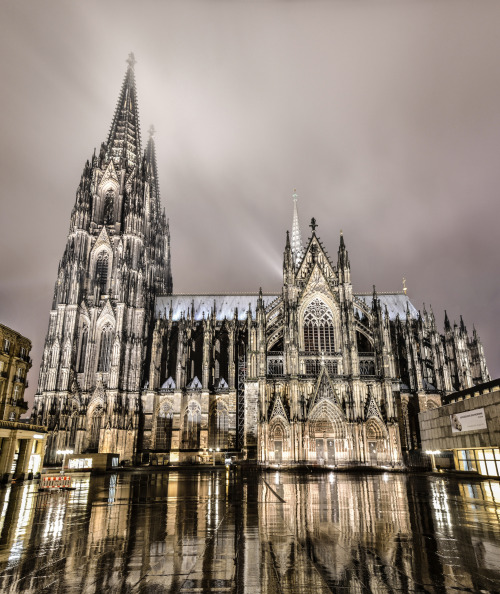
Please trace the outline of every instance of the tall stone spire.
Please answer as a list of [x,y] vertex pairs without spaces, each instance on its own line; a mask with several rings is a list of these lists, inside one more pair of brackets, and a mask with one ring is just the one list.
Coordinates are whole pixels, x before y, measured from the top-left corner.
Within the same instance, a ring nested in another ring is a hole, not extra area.
[[302,240],[299,223],[298,214],[297,204],[298,196],[295,189],[294,190],[293,199],[294,205],[291,246],[294,264],[297,269],[300,264],[304,254],[304,250]]
[[130,53],[127,61],[128,65],[110,130],[107,145],[108,154],[117,165],[123,157],[125,163],[130,167],[139,166],[141,152],[140,133],[137,96],[135,83],[134,66],[136,61],[133,53]]

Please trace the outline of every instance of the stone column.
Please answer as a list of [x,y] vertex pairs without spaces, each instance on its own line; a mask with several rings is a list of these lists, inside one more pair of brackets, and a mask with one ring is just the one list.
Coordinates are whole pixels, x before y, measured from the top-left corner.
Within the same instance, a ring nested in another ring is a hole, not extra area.
[[24,480],[25,476],[27,473],[30,459],[33,448],[33,439],[20,439],[20,445],[18,459],[14,476],[15,479]]
[[3,438],[2,442],[2,446],[0,458],[0,481],[5,483],[9,481],[10,477],[11,469],[14,457],[17,441],[16,437],[12,436]]

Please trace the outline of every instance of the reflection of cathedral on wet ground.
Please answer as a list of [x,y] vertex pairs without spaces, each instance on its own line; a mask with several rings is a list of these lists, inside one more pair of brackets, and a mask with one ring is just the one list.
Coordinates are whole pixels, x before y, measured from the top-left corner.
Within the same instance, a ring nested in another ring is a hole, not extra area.
[[500,500],[499,482],[451,477],[437,478],[418,474],[406,475],[398,473],[369,475],[332,472],[318,475],[273,472],[227,473],[221,469],[211,472],[119,473],[98,477],[73,477],[77,490],[56,496],[36,494],[36,485],[28,483],[0,490],[0,592],[55,592],[238,592],[249,594],[279,592],[397,592],[500,591],[498,504]]
[[48,462],[56,462],[56,450],[69,446],[77,452],[117,452],[123,460],[169,460],[173,462],[211,462],[211,451],[230,452],[264,463],[371,464],[401,464],[404,452],[419,446],[417,412],[440,404],[440,395],[489,380],[482,347],[476,331],[470,339],[464,324],[452,327],[445,317],[445,335],[439,334],[432,311],[419,314],[405,293],[353,294],[350,261],[342,233],[335,263],[330,259],[318,236],[314,218],[306,247],[302,243],[295,193],[291,236],[286,235],[282,289],[273,294],[172,295],[169,228],[160,203],[153,134],[142,154],[133,66],[130,60],[107,143],[87,162],[78,188],[66,249],[59,267],[33,416],[37,423],[49,425]]

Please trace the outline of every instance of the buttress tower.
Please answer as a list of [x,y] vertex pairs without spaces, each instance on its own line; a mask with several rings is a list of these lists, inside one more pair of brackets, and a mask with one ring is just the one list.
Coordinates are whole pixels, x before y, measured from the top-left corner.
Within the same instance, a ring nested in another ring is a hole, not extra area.
[[149,355],[148,345],[154,322],[154,306],[156,295],[172,293],[169,226],[160,199],[153,127],[150,128],[146,150],[142,151],[134,67],[135,58],[131,53],[108,138],[85,164],[77,191],[65,250],[58,269],[33,414],[34,422],[49,426],[50,435],[45,462],[56,462],[56,449],[70,448],[77,452],[118,452],[121,459],[131,459],[137,450],[141,411],[140,392]]

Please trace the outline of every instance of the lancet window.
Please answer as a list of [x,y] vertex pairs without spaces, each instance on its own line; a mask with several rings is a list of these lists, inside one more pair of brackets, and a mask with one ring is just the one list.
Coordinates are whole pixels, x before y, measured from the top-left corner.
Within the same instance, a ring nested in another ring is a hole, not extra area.
[[184,417],[184,427],[183,444],[186,449],[199,449],[200,437],[201,411],[199,405],[195,402],[191,402],[187,408]]
[[107,324],[103,329],[101,334],[99,355],[98,366],[98,371],[103,372],[109,372],[110,368],[113,338],[113,329],[111,325]]
[[100,288],[101,293],[106,293],[108,273],[109,257],[108,253],[105,251],[101,251],[98,256],[96,263],[96,281]]
[[229,419],[227,409],[223,402],[217,401],[213,406],[211,411],[210,420],[209,443],[210,447],[218,448],[217,447],[222,449],[227,447],[228,443],[228,439]]
[[85,369],[86,354],[88,341],[88,327],[84,325],[82,332],[80,340],[80,348],[79,357],[78,372],[83,373]]
[[171,410],[167,411],[161,410],[157,418],[155,441],[155,449],[164,452],[170,451],[171,447],[172,432],[173,418],[173,414]]
[[304,317],[304,350],[307,352],[330,354],[334,354],[335,350],[334,331],[334,322],[331,310],[327,307],[325,303],[319,299],[314,299],[307,308]]
[[91,429],[89,441],[89,446],[88,446],[90,450],[97,450],[99,445],[100,432],[103,412],[100,406],[94,413],[91,420]]

